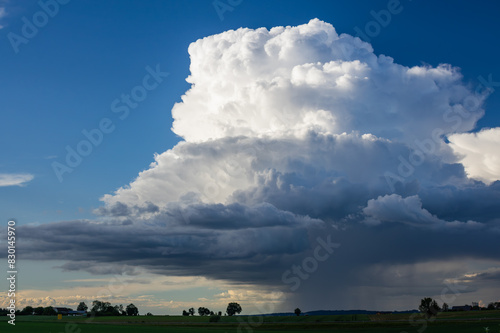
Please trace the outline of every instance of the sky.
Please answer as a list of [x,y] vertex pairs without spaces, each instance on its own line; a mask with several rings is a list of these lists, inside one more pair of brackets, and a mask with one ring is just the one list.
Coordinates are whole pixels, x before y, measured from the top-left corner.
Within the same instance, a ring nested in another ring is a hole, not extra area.
[[[135,303],[141,313],[180,314],[183,309],[202,306],[221,312],[231,300],[241,303],[244,314],[283,311],[329,309],[400,310],[417,308],[421,298],[428,297],[453,305],[499,301],[500,258],[496,246],[500,228],[500,126],[499,3],[488,1],[269,1],[249,0],[148,1],[0,0],[1,113],[0,148],[0,197],[2,258],[6,258],[6,232],[9,219],[16,220],[18,264],[18,305],[75,306],[81,301],[105,300],[115,304]],[[7,306],[7,293],[0,294],[0,306]]]

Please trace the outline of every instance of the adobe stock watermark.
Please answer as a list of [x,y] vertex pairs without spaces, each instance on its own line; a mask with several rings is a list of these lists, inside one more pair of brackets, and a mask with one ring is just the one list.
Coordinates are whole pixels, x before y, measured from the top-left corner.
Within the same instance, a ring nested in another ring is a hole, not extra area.
[[257,155],[257,150],[252,147],[247,147],[242,149],[231,155],[224,158],[224,164],[219,168],[211,172],[211,179],[205,183],[202,193],[208,198],[213,199],[220,195],[220,193],[230,186],[234,186],[233,182],[245,178],[246,167],[242,159],[254,159]]
[[34,13],[30,19],[25,16],[22,17],[23,26],[21,28],[20,35],[13,32],[8,32],[7,37],[13,49],[16,54],[20,51],[19,47],[24,44],[25,45],[37,35],[41,29],[47,25],[51,18],[53,18],[59,13],[61,5],[69,4],[70,0],[41,0],[37,2],[40,10]]
[[14,220],[9,220],[7,223],[7,265],[7,279],[9,287],[7,294],[9,299],[9,305],[6,307],[8,311],[7,317],[11,320],[8,320],[8,324],[15,325],[16,317],[16,303],[17,281],[18,281],[17,277],[18,271],[17,272],[16,253],[16,227],[15,229],[16,221]]
[[401,0],[389,0],[387,4],[387,9],[382,9],[377,12],[373,10],[370,11],[370,15],[374,18],[370,21],[368,21],[365,25],[363,30],[357,26],[353,28],[356,33],[356,37],[360,38],[364,41],[369,43],[371,39],[377,36],[381,33],[382,29],[388,26],[391,22],[394,15],[398,15],[402,12],[404,8],[400,1]]
[[[111,134],[116,128],[115,124],[112,119],[105,117],[100,120],[95,128],[88,130],[84,128],[81,132],[84,138],[73,147],[69,145],[65,146],[66,152],[66,156],[64,162],[55,161],[51,163],[52,168],[59,182],[63,182],[63,176],[67,173],[72,173],[83,161],[83,159],[91,154],[95,148],[102,144],[105,136]],[[131,89],[129,94],[122,93],[120,97],[115,99],[111,103],[110,108],[111,112],[117,114],[119,119],[123,121],[129,116],[131,109],[136,109],[139,105],[139,103],[145,100],[150,92],[157,88],[169,74],[160,70],[160,66],[158,63],[154,69],[149,66],[144,67],[147,73],[142,79],[141,84],[137,85]]]
[[289,286],[291,291],[296,291],[300,286],[302,281],[307,280],[313,272],[314,273],[318,268],[320,262],[327,261],[336,248],[340,247],[340,244],[331,242],[331,235],[328,235],[325,242],[320,236],[316,240],[318,244],[314,250],[313,255],[303,259],[301,265],[292,265],[290,269],[286,270],[282,275],[282,282]]
[[[286,270],[282,275],[282,282],[292,291],[296,291],[300,286],[302,281],[306,280],[319,268],[319,263],[328,260],[335,250],[340,247],[340,244],[332,242],[331,235],[327,235],[326,240],[320,237],[315,238],[318,244],[314,249],[312,256],[309,256],[303,259],[300,265],[292,265],[290,269]],[[263,324],[265,316],[261,315],[242,318],[237,316],[238,324],[237,333],[246,332],[250,333]],[[273,291],[271,294],[276,296],[273,302],[269,302],[267,308],[260,304],[256,304],[256,308],[262,314],[275,312],[275,303],[283,300],[284,293],[280,291]]]
[[244,0],[213,0],[212,4],[216,12],[219,17],[220,21],[224,21],[224,13],[228,11],[231,12],[233,11],[235,7],[240,5],[243,1]]
[[[386,9],[382,9],[378,11],[372,10],[371,9],[370,14],[373,19],[366,23],[363,28],[356,26],[352,29],[356,32],[355,36],[368,43],[372,42],[372,39],[380,35],[383,28],[386,28],[391,23],[394,16],[401,14],[404,8],[400,0],[389,0],[386,5]],[[346,59],[350,59],[356,48],[350,43],[340,43],[339,47]],[[406,0],[411,1],[413,0]]]
[[276,311],[275,303],[283,300],[283,293],[276,291],[271,292],[272,297],[270,302],[260,303],[255,304],[255,308],[261,313],[261,315],[255,316],[247,316],[244,320],[241,316],[236,317],[239,324],[237,330],[238,333],[244,332],[251,333],[260,326],[264,323],[264,317],[262,314],[268,313],[272,313]]
[[[445,283],[445,287],[442,289],[440,297],[437,301],[440,301],[449,305],[453,304],[456,300],[459,295],[469,287],[466,286],[454,283],[455,284]],[[431,323],[435,321],[438,314],[437,309],[433,309],[437,312],[433,311],[433,315],[429,318],[422,318],[422,313],[414,313],[409,317],[409,321],[410,325],[415,327],[420,325],[420,328],[416,330],[419,333],[423,333],[427,328],[429,323]],[[408,333],[407,331],[403,331],[400,333]]]
[[404,183],[404,180],[414,174],[417,168],[425,162],[426,156],[434,154],[442,142],[442,136],[447,133],[452,133],[462,126],[463,119],[467,119],[480,108],[484,90],[488,90],[491,94],[495,91],[495,87],[500,87],[500,82],[494,82],[491,73],[486,80],[483,76],[478,76],[479,83],[474,91],[474,95],[470,95],[465,98],[463,102],[463,109],[459,108],[449,109],[443,114],[442,118],[446,124],[450,124],[450,129],[446,131],[439,127],[432,129],[431,138],[427,138],[421,141],[417,140],[414,141],[415,148],[411,150],[409,154],[406,158],[401,155],[398,156],[399,164],[397,168],[398,174],[388,171],[384,172],[384,176],[391,192],[395,192],[395,185],[398,183]]
[[[199,189],[200,193],[206,198],[211,201],[218,200],[218,197],[226,191],[228,187],[233,187],[240,181],[245,179],[247,170],[247,163],[250,164],[250,162],[244,160],[254,159],[258,154],[256,148],[247,145],[246,147],[224,156],[222,165],[210,168],[208,174],[205,170],[195,169],[190,175],[203,178],[210,177]],[[179,207],[179,212],[185,224],[189,224],[191,221],[191,214],[184,204]]]

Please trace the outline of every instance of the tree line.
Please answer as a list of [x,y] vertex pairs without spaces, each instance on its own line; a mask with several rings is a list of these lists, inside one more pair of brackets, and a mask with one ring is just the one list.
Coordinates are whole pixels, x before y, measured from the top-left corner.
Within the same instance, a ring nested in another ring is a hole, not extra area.
[[[42,307],[36,307],[26,306],[24,309],[20,310],[16,310],[15,314],[18,315],[56,315],[57,313],[52,306]],[[9,313],[8,309],[0,309],[0,316],[3,316]]]
[[[139,315],[139,311],[137,307],[132,303],[125,307],[121,304],[113,306],[111,303],[97,300],[92,302],[92,307],[90,310],[91,313],[96,316],[135,316]],[[52,306],[42,307],[37,307],[27,306],[21,310],[16,310],[16,315],[40,315],[49,316],[58,314],[56,310]],[[84,302],[80,302],[77,307],[77,311],[83,311],[87,312],[89,308]],[[0,309],[0,315],[6,315],[9,311],[6,309]],[[74,311],[70,308],[68,308],[69,311]]]
[[[219,321],[221,316],[222,316],[222,312],[220,311],[216,313],[204,307],[199,307],[198,310],[198,315],[201,316],[210,316],[210,321]],[[238,303],[232,302],[230,303],[229,303],[226,310],[226,314],[229,316],[234,316],[232,315],[238,314],[242,312],[242,308],[241,307]],[[185,310],[182,311],[182,315],[185,316],[194,316],[195,314],[195,309],[190,307],[187,311]]]
[[[132,303],[128,305],[124,308],[122,304],[118,305],[112,305],[108,302],[104,302],[96,300],[92,304],[91,312],[97,316],[138,316],[139,312],[138,308]],[[84,302],[81,302],[78,308],[82,308],[85,312],[87,310]]]
[[[434,299],[428,297],[422,299],[418,310],[429,318],[435,316],[440,312],[454,311],[452,310],[447,303],[443,303],[441,308]],[[460,308],[467,308],[471,310],[500,310],[500,302],[490,302],[487,307],[481,307],[477,304],[472,306],[466,305]]]

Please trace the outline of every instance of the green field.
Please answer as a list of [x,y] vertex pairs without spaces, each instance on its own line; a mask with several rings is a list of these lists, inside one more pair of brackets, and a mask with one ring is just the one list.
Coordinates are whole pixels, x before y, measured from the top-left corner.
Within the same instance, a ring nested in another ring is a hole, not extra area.
[[223,317],[220,323],[208,323],[208,317],[158,316],[114,317],[85,318],[79,317],[63,317],[62,321],[52,316],[16,316],[16,326],[7,324],[7,316],[0,324],[0,332],[37,333],[108,333],[141,332],[148,333],[165,332],[180,333],[203,332],[219,333],[234,332],[259,332],[263,333],[298,332],[337,332],[341,333],[356,332],[376,332],[400,333],[405,332],[448,333],[485,332],[484,327],[489,327],[489,333],[500,333],[500,313],[496,311],[479,311],[475,312],[459,312],[441,313],[435,320],[427,321],[421,317],[413,318],[413,326],[410,322],[410,314],[358,315],[316,316],[270,316],[264,317],[246,316]]

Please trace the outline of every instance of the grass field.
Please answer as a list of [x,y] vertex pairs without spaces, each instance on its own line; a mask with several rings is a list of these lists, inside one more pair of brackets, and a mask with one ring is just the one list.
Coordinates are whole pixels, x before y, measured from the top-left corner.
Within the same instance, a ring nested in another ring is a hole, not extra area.
[[414,318],[410,324],[410,315],[406,314],[362,315],[316,316],[265,317],[247,316],[223,317],[220,323],[208,323],[208,317],[157,316],[83,318],[79,317],[63,317],[62,321],[52,316],[16,316],[16,326],[7,324],[7,316],[0,324],[0,332],[37,333],[110,333],[141,332],[148,333],[165,332],[178,333],[207,332],[214,333],[245,332],[277,333],[286,332],[311,332],[320,333],[327,332],[350,333],[354,332],[393,333],[413,332],[426,333],[478,333],[485,332],[484,327],[489,327],[489,333],[500,333],[500,313],[496,311],[442,313],[435,320],[427,321],[420,317]]

